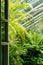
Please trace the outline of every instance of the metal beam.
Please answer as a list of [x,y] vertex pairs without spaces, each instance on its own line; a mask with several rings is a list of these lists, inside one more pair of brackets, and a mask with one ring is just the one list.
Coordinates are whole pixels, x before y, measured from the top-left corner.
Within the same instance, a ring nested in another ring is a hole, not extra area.
[[[1,22],[5,24],[5,31],[4,29],[5,33],[5,40],[3,41],[1,43],[2,47],[2,65],[8,65],[8,44],[6,46],[6,43],[8,43],[8,23],[9,22],[5,22],[6,19],[8,21],[8,0],[5,0],[5,6],[4,4],[5,8],[4,7],[5,10],[4,11],[5,17],[3,21]],[[3,45],[2,43],[3,42]],[[5,42],[5,43],[4,44],[4,42]]]
[[0,65],[2,65],[2,53],[1,42],[1,0],[0,1]]

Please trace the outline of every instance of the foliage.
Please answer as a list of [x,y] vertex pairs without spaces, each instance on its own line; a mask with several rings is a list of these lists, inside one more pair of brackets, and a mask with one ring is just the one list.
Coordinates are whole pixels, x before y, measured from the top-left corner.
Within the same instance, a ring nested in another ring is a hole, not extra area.
[[5,8],[4,4],[5,4],[4,0],[1,0],[1,16],[3,19],[5,15],[4,14],[4,6]]
[[14,20],[14,22],[25,22],[27,18],[25,17],[28,16],[28,18],[32,17],[32,15],[28,13],[26,14],[25,8],[26,9],[28,7],[32,8],[32,5],[30,3],[26,3],[26,2],[21,3],[21,0],[17,0],[14,2],[11,0],[9,0],[9,16],[10,20]]
[[[19,40],[18,36],[15,40],[14,38],[14,41],[10,43],[10,65],[31,65],[29,64],[33,65],[37,65],[40,64],[38,65],[43,64],[43,36],[41,34],[37,33],[33,33],[29,32],[29,35],[26,37],[24,37],[29,40],[27,41],[26,39],[26,42],[25,43],[20,40]],[[18,38],[18,39],[17,40],[17,38]]]
[[[21,3],[21,0],[14,0],[14,2],[11,0],[9,0],[9,63],[10,61],[9,65],[43,65],[43,35],[40,33],[38,33],[30,31],[29,32],[19,23],[22,22],[26,22],[27,18],[26,18],[28,15],[28,18],[32,17],[32,15],[28,13],[26,14],[25,10],[27,7],[31,7],[32,9],[32,6],[28,3],[25,2]],[[24,9],[23,11],[21,10]]]
[[[10,65],[36,65],[40,64],[38,65],[43,64],[43,37],[41,33],[32,32],[32,31],[27,32],[25,28],[20,24],[18,23],[25,22],[26,22],[27,18],[26,18],[28,15],[28,18],[33,16],[28,13],[27,15],[25,11],[24,11],[28,6],[29,8],[30,4],[25,2],[21,3],[19,2],[22,0],[16,0],[14,4],[13,3],[11,0],[10,3],[11,1],[10,6],[12,8],[9,9],[10,13],[9,18],[9,32],[10,46],[9,48],[10,52],[9,51],[10,59]],[[21,10],[24,9],[23,11]],[[11,16],[10,17],[10,15],[11,15]]]

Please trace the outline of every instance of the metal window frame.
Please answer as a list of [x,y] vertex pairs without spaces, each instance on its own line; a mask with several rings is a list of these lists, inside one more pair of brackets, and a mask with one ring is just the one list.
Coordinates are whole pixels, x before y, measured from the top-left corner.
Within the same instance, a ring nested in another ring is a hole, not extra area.
[[[8,22],[3,21],[5,22],[5,42],[3,42],[3,45],[1,40],[1,3],[0,3],[0,65],[8,65]],[[5,18],[6,20],[8,20],[8,0],[4,0],[5,1],[5,10],[4,10]],[[4,43],[5,43],[5,44]],[[6,44],[7,43],[7,44]]]

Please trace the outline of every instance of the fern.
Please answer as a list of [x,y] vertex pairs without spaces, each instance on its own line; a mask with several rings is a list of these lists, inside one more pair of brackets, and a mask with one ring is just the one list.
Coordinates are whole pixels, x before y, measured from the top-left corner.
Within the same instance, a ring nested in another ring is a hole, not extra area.
[[[21,3],[21,0],[15,0],[14,2],[11,0],[9,0],[9,61],[10,65],[43,65],[43,35],[41,33],[37,33],[32,31],[28,31],[19,23],[22,22],[26,22],[27,18],[26,20],[27,15],[29,19],[29,17],[33,17],[32,16],[30,13],[26,13],[25,10],[27,7],[31,7],[32,8],[31,4],[25,2]],[[2,14],[3,14],[3,13],[2,12]],[[3,18],[3,17],[2,16],[2,18]]]

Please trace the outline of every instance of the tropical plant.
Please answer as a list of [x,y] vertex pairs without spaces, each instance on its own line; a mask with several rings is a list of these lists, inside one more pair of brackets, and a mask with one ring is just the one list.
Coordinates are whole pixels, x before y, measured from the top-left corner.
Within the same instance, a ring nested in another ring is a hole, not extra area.
[[[27,7],[27,3],[26,2],[20,3],[21,0],[16,0],[18,1],[15,1],[14,5],[12,1],[9,2],[11,2],[10,5],[9,13],[10,11],[9,20],[9,33],[10,45],[9,50],[10,48],[9,56],[10,54],[10,65],[32,65],[43,64],[43,52],[42,47],[43,43],[42,39],[43,41],[43,36],[41,34],[37,33],[34,32],[34,33],[31,31],[27,32],[25,28],[19,23],[24,22],[26,22],[26,16],[31,17],[31,15],[29,14],[26,15],[26,12],[21,10],[24,9]],[[28,7],[30,5],[28,2]],[[16,5],[17,5],[17,6],[16,7]]]
[[[24,22],[26,22],[27,18],[26,18],[28,15],[28,18],[32,17],[32,15],[28,13],[26,14],[25,10],[27,7],[31,7],[32,9],[32,7],[29,3],[23,2],[22,4],[21,0],[13,0],[15,1],[9,0],[9,65],[43,65],[43,35],[41,33],[37,33],[32,31],[28,31],[19,23]],[[23,10],[23,11],[22,12],[22,10]]]
[[20,41],[18,37],[15,38],[13,42],[10,43],[10,65],[31,65],[29,64],[33,65],[37,65],[40,64],[38,65],[43,64],[43,36],[41,34],[37,33],[33,32],[35,33],[29,32],[29,34],[28,36],[26,35],[28,37],[24,37],[26,38],[26,42],[25,43],[21,41],[21,38]]
[[[9,6],[9,30],[10,32],[9,33],[10,37],[9,35],[10,39],[11,39],[11,38],[15,36],[15,35],[17,31],[18,35],[21,35],[19,36],[23,39],[21,40],[24,40],[24,35],[26,31],[27,32],[21,24],[18,23],[22,22],[26,22],[26,16],[28,16],[28,18],[32,17],[32,15],[28,13],[26,15],[26,12],[24,10],[25,8],[30,7],[32,8],[32,4],[31,6],[30,4],[25,2],[21,3],[21,0],[18,0],[14,1],[14,4],[12,0],[8,0],[10,1]],[[14,31],[14,35],[13,33]],[[13,34],[14,36],[12,36]],[[22,12],[22,10],[23,10],[23,11]],[[11,36],[11,34],[12,34],[12,35]],[[13,39],[14,39],[15,38],[13,38]],[[25,32],[24,32],[24,31],[25,31]]]

